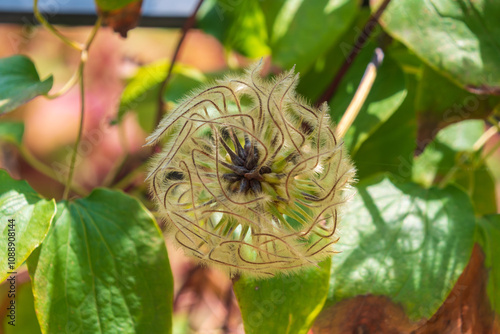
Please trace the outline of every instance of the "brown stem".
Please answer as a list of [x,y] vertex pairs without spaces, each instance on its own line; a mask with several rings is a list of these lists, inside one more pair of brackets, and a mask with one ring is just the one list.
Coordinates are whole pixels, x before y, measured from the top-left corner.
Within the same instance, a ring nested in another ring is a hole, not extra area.
[[[165,103],[163,99],[163,95],[170,80],[172,75],[173,69],[179,53],[188,31],[194,26],[196,19],[196,15],[204,0],[199,0],[193,12],[190,16],[186,21],[181,31],[181,36],[177,43],[176,48],[172,57],[165,79],[161,82],[159,91],[158,96],[158,105],[156,119],[156,125],[160,124],[164,111],[165,107]],[[125,179],[129,180],[129,175],[134,173],[135,169],[131,171],[126,173],[124,177],[119,178],[119,175],[125,167],[127,161],[124,161],[122,166],[118,167],[115,176],[114,180],[111,182],[111,186],[115,186],[117,184],[122,184],[122,180]],[[160,148],[159,144],[153,145],[152,154],[160,152]],[[141,159],[141,165],[145,163],[146,159]]]
[[173,68],[177,59],[180,49],[188,31],[193,27],[196,19],[196,15],[200,7],[204,0],[199,0],[193,12],[190,16],[186,21],[182,29],[181,37],[178,42],[169,66],[167,74],[165,78],[162,82],[160,86],[158,98],[158,106],[156,124],[159,124],[163,115],[165,104],[163,98],[164,93],[172,75]]
[[330,101],[334,95],[342,79],[345,75],[357,56],[360,52],[364,45],[366,43],[377,24],[380,17],[386,8],[390,1],[391,0],[384,0],[384,1],[377,10],[374,14],[372,14],[366,23],[362,31],[359,35],[353,47],[347,57],[345,61],[337,73],[333,80],[329,86],[320,97],[317,101],[317,105],[321,105],[322,103]]

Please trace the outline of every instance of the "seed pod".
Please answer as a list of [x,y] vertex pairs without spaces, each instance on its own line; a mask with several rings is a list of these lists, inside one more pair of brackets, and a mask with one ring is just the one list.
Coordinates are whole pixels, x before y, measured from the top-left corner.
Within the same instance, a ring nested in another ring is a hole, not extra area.
[[242,273],[255,276],[267,276],[282,272],[288,272],[313,265],[334,253],[334,245],[338,238],[336,231],[339,224],[341,208],[347,201],[349,189],[355,175],[355,170],[346,153],[341,139],[336,137],[328,116],[328,107],[325,103],[318,109],[308,105],[295,93],[298,77],[292,70],[272,81],[264,81],[259,77],[260,63],[250,68],[243,76],[229,77],[196,91],[179,103],[178,107],[164,118],[156,130],[148,139],[148,145],[165,138],[163,150],[152,161],[148,178],[152,194],[167,225],[167,232],[173,242],[188,254],[204,264],[216,266],[233,276]]

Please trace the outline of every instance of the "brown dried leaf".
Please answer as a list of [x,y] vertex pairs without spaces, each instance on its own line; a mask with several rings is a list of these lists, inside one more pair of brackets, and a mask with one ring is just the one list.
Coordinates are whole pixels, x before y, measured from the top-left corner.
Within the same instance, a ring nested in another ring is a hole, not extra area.
[[141,15],[142,0],[138,0],[131,3],[119,9],[106,11],[101,10],[101,8],[97,7],[98,14],[102,16],[104,24],[110,26],[114,31],[119,33],[122,37],[127,38],[127,32],[137,26]]
[[365,296],[358,296],[352,299],[343,301],[322,312],[317,319],[313,327],[314,334],[339,333],[373,334],[377,333],[392,334],[429,334],[433,333],[448,334],[473,334],[480,333],[499,334],[499,322],[491,308],[486,291],[488,273],[484,265],[484,254],[478,245],[475,245],[469,263],[460,277],[447,299],[431,319],[427,320],[423,319],[415,323],[410,322],[401,306],[394,303],[386,297],[369,295]]

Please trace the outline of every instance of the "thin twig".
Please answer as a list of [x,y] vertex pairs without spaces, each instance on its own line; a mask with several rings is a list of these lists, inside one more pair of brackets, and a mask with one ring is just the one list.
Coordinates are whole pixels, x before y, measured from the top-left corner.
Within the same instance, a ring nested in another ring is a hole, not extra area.
[[345,75],[357,56],[360,52],[364,45],[368,40],[375,27],[378,20],[386,8],[390,1],[391,0],[384,0],[384,1],[377,10],[374,14],[372,14],[366,23],[362,31],[359,35],[354,45],[340,69],[338,71],[335,77],[329,86],[317,101],[317,105],[330,101],[334,95],[340,83]]
[[85,62],[81,62],[79,66],[79,71],[80,99],[81,105],[80,114],[79,127],[76,141],[75,142],[73,150],[68,177],[65,188],[63,194],[63,200],[67,199],[71,185],[74,172],[77,154],[78,149],[81,139],[83,130],[84,112],[84,81],[83,74],[84,66]]
[[382,49],[376,48],[371,62],[368,64],[364,74],[352,100],[340,121],[336,129],[336,136],[342,138],[354,121],[357,116],[367,97],[376,78],[378,68],[382,63],[384,56]]
[[203,2],[203,0],[199,0],[193,12],[187,20],[184,25],[182,29],[181,36],[178,42],[169,66],[167,74],[165,78],[162,82],[160,86],[158,98],[158,106],[156,124],[159,124],[163,115],[165,104],[163,99],[164,93],[172,75],[173,69],[183,42],[184,41],[188,31],[193,27],[195,22],[197,13]]
[[53,26],[49,23],[41,13],[39,10],[38,5],[38,0],[34,0],[33,6],[34,8],[34,14],[37,19],[44,27],[50,31],[62,41],[69,46],[79,51],[81,51],[84,49],[84,45],[69,39],[62,34]]
[[84,68],[86,63],[88,59],[88,50],[94,39],[100,27],[102,19],[99,17],[81,53],[80,62],[79,66],[78,71],[80,90],[80,97],[81,103],[80,114],[79,127],[77,137],[74,145],[73,152],[70,165],[69,172],[62,198],[65,200],[67,199],[72,182],[74,172],[78,149],[81,140],[83,129],[85,103],[84,80]]

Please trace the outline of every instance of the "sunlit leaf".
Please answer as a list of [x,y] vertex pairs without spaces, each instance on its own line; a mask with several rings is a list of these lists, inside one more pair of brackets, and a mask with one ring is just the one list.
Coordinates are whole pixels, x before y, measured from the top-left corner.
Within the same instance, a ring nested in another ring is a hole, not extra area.
[[232,49],[246,56],[253,58],[261,57],[270,53],[270,49],[268,45],[268,33],[265,26],[265,19],[264,14],[257,1],[245,1],[237,2],[229,0],[206,0],[200,10],[198,15],[200,28],[219,39],[227,49]]
[[417,320],[431,317],[447,297],[468,262],[472,250],[475,225],[474,213],[468,196],[460,190],[454,187],[425,189],[414,183],[397,184],[386,178],[378,178],[358,184],[357,194],[341,220],[342,234],[337,249],[340,253],[332,257],[332,273],[329,297],[326,305],[331,305],[340,301],[362,295],[370,294],[387,296],[394,302],[402,305],[410,320]]
[[242,314],[246,334],[260,334],[289,333],[306,334],[322,307],[327,295],[331,263],[329,259],[319,264],[319,268],[307,269],[294,274],[279,276],[267,279],[255,279],[242,276],[234,285],[235,292]]
[[[377,76],[364,104],[354,122],[347,132],[344,138],[345,144],[351,154],[355,154],[356,151],[367,138],[381,126],[398,108],[402,104],[407,93],[405,85],[405,77],[403,71],[399,68],[398,64],[389,57],[385,57],[383,64],[379,68]],[[336,93],[330,103],[332,118],[336,121],[340,120],[350,103],[365,71],[367,65],[371,60],[373,56],[374,44],[369,44],[361,51],[360,55],[356,58],[341,82]]]
[[[487,93],[500,93],[500,65],[498,58],[500,26],[498,24],[498,18],[500,14],[500,2],[488,0],[466,1],[442,0],[424,0],[420,1],[406,0],[390,2],[381,20],[382,24],[391,35],[405,44],[429,65],[433,68],[464,87],[472,91]],[[373,7],[379,4],[381,0],[372,1]]]
[[[168,70],[169,62],[163,60],[141,67],[125,88],[121,97],[118,118],[120,122],[128,111],[133,111],[137,113],[139,123],[146,132],[151,132],[156,125],[156,114],[158,110],[158,99],[160,84],[165,79]],[[175,65],[173,69],[173,73],[164,95],[164,100],[168,102],[177,102],[186,94],[195,88],[199,87],[206,79],[204,75],[196,69],[182,65]]]
[[107,333],[111,332],[128,333],[171,333],[173,292],[173,282],[167,252],[163,238],[152,216],[137,200],[122,193],[98,188],[87,197],[73,202],[63,202],[58,204],[58,212],[55,221],[38,253],[29,258],[28,265],[32,279],[38,318],[43,333]]
[[357,179],[362,180],[381,172],[388,172],[393,174],[397,179],[410,180],[412,175],[413,162],[416,143],[416,126],[414,104],[413,106],[415,93],[414,88],[416,83],[413,76],[406,75],[407,88],[408,94],[403,102],[395,112],[391,115],[389,119],[373,132],[368,139],[364,141],[352,157],[357,169]]
[[[36,247],[44,240],[56,212],[56,206],[54,200],[45,200],[28,185],[26,181],[19,181],[12,179],[6,171],[0,169],[0,229],[1,233],[0,244],[0,281],[4,280],[22,264]],[[8,243],[14,241],[14,245]],[[12,225],[10,219],[14,222]]]
[[[266,21],[268,28],[273,61],[285,69],[295,65],[298,72],[304,73],[312,66],[316,58],[324,54],[331,46],[336,44],[354,21],[359,10],[359,2],[355,0],[340,0],[334,1],[326,0],[304,1],[287,0],[283,1],[265,0],[260,3],[266,16]],[[339,52],[338,57],[346,57]]]

